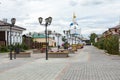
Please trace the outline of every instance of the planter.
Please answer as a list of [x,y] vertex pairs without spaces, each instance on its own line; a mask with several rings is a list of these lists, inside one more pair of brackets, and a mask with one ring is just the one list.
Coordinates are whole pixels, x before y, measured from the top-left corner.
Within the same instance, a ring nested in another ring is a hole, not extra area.
[[54,51],[56,52],[52,51],[48,52],[48,57],[55,58],[63,58],[68,57],[69,51],[65,50],[66,51]]
[[41,53],[41,50],[39,49],[34,49],[33,52],[33,54]]
[[[24,58],[31,57],[31,53],[29,52],[19,52],[19,54],[16,54],[16,58]],[[13,53],[13,57],[14,55],[16,53]]]

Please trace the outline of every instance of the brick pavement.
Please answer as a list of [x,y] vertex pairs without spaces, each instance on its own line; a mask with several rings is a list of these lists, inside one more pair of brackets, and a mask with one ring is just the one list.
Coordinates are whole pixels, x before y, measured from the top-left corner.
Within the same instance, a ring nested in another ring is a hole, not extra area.
[[[33,54],[31,58],[27,58],[17,59],[13,61],[6,60],[8,61],[0,64],[0,80],[120,80],[120,66],[119,61],[120,63],[120,57],[116,56],[109,56],[105,54],[104,54],[103,50],[100,50],[94,47],[90,46],[85,46],[85,48],[78,50],[79,51],[75,53],[77,54],[70,54],[68,58],[49,58],[49,60],[45,60],[45,56],[43,53],[41,57],[40,54]],[[7,65],[7,66],[5,69],[4,67]],[[3,69],[4,71],[1,70]]]
[[[118,59],[119,57],[119,59],[113,60],[113,58],[112,60],[113,56],[109,56],[105,55],[103,51],[95,48],[93,47],[85,47],[87,48],[83,49],[81,53],[86,54],[89,56],[87,61],[83,62],[74,62],[70,63],[70,65],[68,69],[64,74],[65,75],[61,76],[62,78],[58,80],[120,80],[120,64],[119,64],[120,62],[120,57],[117,56]],[[114,58],[116,58],[115,56]]]
[[37,59],[44,58],[45,56],[45,54],[32,54],[32,57],[28,58],[18,58],[14,59],[14,57],[11,61],[8,56],[9,53],[3,53],[1,54],[0,55],[0,72],[4,72],[4,71],[18,67],[28,63],[32,62]]

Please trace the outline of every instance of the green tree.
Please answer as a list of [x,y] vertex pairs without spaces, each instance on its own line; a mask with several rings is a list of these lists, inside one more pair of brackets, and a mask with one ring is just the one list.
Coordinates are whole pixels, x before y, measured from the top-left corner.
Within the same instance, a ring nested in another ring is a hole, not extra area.
[[117,36],[113,35],[115,36],[110,36],[107,38],[106,49],[107,50],[109,54],[119,54],[119,40],[118,36]]
[[90,34],[90,40],[92,44],[93,42],[93,46],[95,42],[95,38],[97,37],[97,34],[93,33]]
[[95,43],[95,46],[101,49],[107,50],[106,51],[110,54],[119,54],[119,36],[115,35],[110,35],[106,37],[101,37],[98,42]]

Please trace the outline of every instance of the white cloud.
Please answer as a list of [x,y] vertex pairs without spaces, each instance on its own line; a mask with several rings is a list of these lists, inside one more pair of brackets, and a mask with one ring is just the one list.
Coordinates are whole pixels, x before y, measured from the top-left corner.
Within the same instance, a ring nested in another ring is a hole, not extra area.
[[23,26],[21,27],[27,28],[27,31],[25,32],[34,31],[38,32],[44,30],[44,27],[39,25],[38,21],[38,17],[43,17],[44,19],[50,16],[54,17],[53,18],[53,21],[51,25],[51,26],[48,27],[48,29],[55,30],[62,33],[64,29],[69,29],[69,24],[70,24],[72,20],[72,16],[73,12],[75,12],[77,17],[77,21],[79,25],[79,26],[82,30],[82,34],[89,34],[92,32],[102,33],[103,32],[108,28],[117,25],[118,19],[120,15],[120,9],[119,11],[120,3],[119,5],[120,1],[118,0],[63,0],[65,1],[59,0],[1,0],[0,3],[0,18],[7,18],[9,22],[11,18],[14,17],[17,19],[16,25]]

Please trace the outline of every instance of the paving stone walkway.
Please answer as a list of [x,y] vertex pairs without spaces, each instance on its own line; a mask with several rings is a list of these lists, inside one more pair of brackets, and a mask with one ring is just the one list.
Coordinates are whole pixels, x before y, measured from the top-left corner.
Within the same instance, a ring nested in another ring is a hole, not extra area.
[[[90,47],[84,47],[86,48],[81,51],[81,55],[77,56],[77,58],[83,54],[85,54],[89,57],[85,59],[87,60],[83,62],[79,62],[81,61],[78,62],[74,62],[70,63],[70,65],[66,72],[65,72],[60,80],[120,80],[120,57],[116,56],[109,56],[105,55],[103,51],[101,50],[99,50],[93,47],[89,46]],[[114,57],[114,61],[113,59]],[[115,59],[116,58],[118,59]]]
[[0,58],[1,59],[0,66],[0,80],[120,80],[120,57],[118,56],[109,56],[105,54],[103,50],[100,50],[92,46],[85,46],[84,48],[79,50],[74,54],[70,54],[68,58],[48,58],[48,60],[45,60],[45,54],[32,54],[32,57],[30,58],[19,58],[15,60],[10,61],[7,57],[3,56]]

